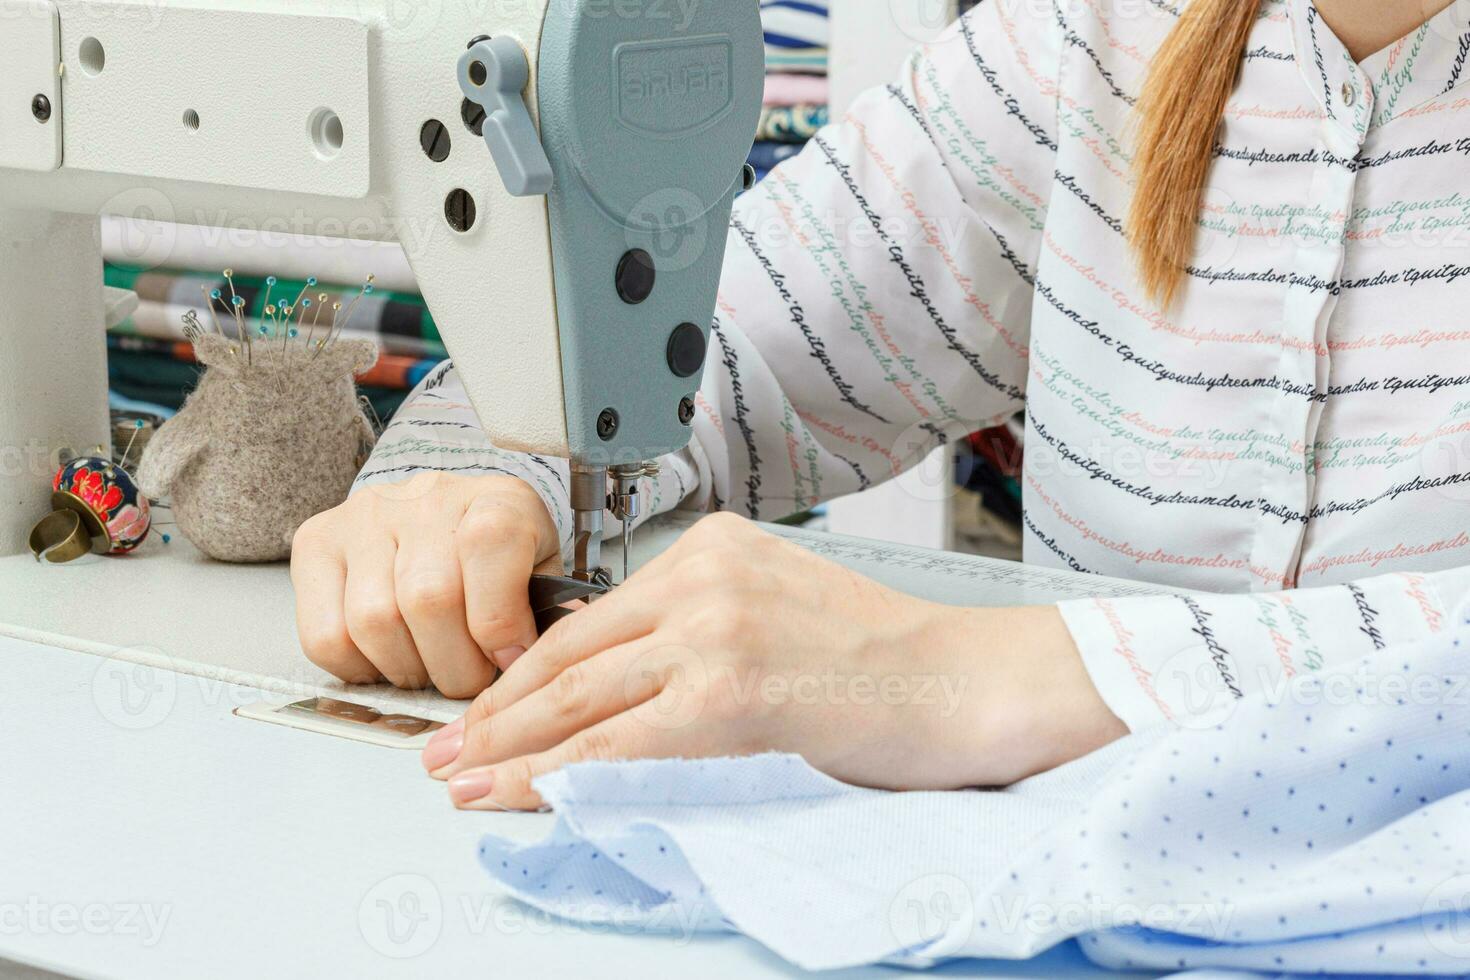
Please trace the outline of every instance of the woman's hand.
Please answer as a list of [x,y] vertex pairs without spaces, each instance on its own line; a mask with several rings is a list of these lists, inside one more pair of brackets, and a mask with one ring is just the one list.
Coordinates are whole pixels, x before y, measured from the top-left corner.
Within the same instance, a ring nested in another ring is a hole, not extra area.
[[584,760],[744,755],[768,751],[796,752],[832,776],[855,784],[892,789],[940,789],[1005,784],[1089,752],[1127,732],[1100,700],[1055,609],[971,610],[940,606],[899,594],[777,538],[734,516],[718,515],[700,522],[679,543],[611,594],[555,626],[423,754],[425,764],[436,777],[449,779],[454,803],[468,809],[537,808],[541,802],[530,782],[539,775]]
[[296,588],[298,631],[303,648],[312,661],[348,683],[377,683],[386,680],[403,689],[422,689],[432,684],[448,697],[469,699],[481,693],[537,639],[528,593],[529,578],[536,566],[554,559],[560,572],[558,533],[547,507],[528,484],[510,477],[458,477],[430,472],[398,485],[363,489],[339,507],[314,518],[300,529],[293,544],[292,577]]

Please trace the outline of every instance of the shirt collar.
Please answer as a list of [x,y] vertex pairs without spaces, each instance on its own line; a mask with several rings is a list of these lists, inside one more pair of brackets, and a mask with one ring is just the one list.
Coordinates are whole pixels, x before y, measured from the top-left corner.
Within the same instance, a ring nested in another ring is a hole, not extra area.
[[1329,119],[1363,139],[1371,127],[1381,126],[1404,113],[1470,81],[1470,0],[1458,0],[1409,35],[1358,65],[1318,12],[1314,0],[1287,0],[1296,56],[1307,83]]

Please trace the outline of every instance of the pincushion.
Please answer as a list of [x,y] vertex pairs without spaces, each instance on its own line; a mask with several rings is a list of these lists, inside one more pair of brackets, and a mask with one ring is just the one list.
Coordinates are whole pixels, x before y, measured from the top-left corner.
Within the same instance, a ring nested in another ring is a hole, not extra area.
[[219,560],[244,564],[288,559],[295,533],[307,519],[342,502],[375,443],[375,431],[358,400],[353,376],[377,361],[376,344],[334,338],[314,343],[283,327],[278,334],[242,342],[218,332],[194,335],[195,354],[207,370],[179,414],[161,427],[146,449],[139,472],[139,484],[150,497],[170,496],[178,529],[204,553]]
[[37,559],[57,563],[70,561],[89,553],[120,555],[135,550],[148,535],[151,524],[150,506],[129,473],[109,460],[94,456],[75,458],[62,465],[53,479],[52,501],[55,511],[36,526],[31,535],[30,548]]

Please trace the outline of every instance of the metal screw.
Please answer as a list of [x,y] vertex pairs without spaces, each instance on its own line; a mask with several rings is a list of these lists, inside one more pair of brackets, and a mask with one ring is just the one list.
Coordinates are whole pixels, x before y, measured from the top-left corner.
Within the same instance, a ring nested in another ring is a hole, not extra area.
[[48,97],[42,94],[38,94],[33,99],[31,105],[31,112],[38,122],[44,123],[48,122],[52,114],[52,106]]
[[447,159],[451,151],[451,142],[448,131],[442,122],[437,119],[429,119],[421,129],[420,137],[421,147],[427,156],[434,162],[442,162]]
[[620,422],[617,412],[611,408],[601,411],[597,421],[597,434],[604,441],[610,441],[617,433]]
[[678,412],[678,416],[681,423],[686,426],[691,425],[694,419],[696,410],[694,400],[690,397],[685,396],[680,402]]
[[466,190],[460,188],[452,191],[446,198],[445,210],[446,220],[455,231],[462,233],[468,232],[475,224],[477,216],[477,211],[474,199]]
[[487,113],[481,105],[467,98],[462,101],[461,116],[466,127],[477,136],[483,136],[483,129]]

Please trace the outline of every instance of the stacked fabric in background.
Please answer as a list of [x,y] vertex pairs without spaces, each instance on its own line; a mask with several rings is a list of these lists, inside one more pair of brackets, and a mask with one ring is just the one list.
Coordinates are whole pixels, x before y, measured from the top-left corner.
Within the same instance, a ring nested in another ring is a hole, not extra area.
[[[345,337],[375,341],[381,351],[378,363],[359,378],[359,385],[382,420],[389,418],[409,391],[447,354],[421,295],[378,288],[360,297],[362,287],[331,284],[306,285],[306,278],[281,278],[269,288],[264,277],[235,273],[232,286],[219,272],[148,270],[110,262],[105,267],[105,284],[138,293],[140,305],[131,317],[109,330],[109,379],[115,397],[165,410],[177,410],[196,382],[198,374],[192,346],[185,338],[185,315],[194,310],[206,326],[214,324],[205,297],[218,288],[225,297],[236,295],[243,299],[242,314],[246,330],[258,331],[267,305],[296,302],[302,296],[310,296],[320,317],[307,316],[302,324],[303,336],[314,323],[323,335],[332,318],[331,305],[341,302]],[[226,334],[237,334],[236,323],[216,306],[214,313]],[[325,304],[317,302],[322,293],[329,296]]]
[[828,0],[763,0],[761,6],[766,45],[767,75],[763,109],[750,162],[761,180],[776,166],[796,154],[829,120],[829,95],[827,74],[829,33]]

